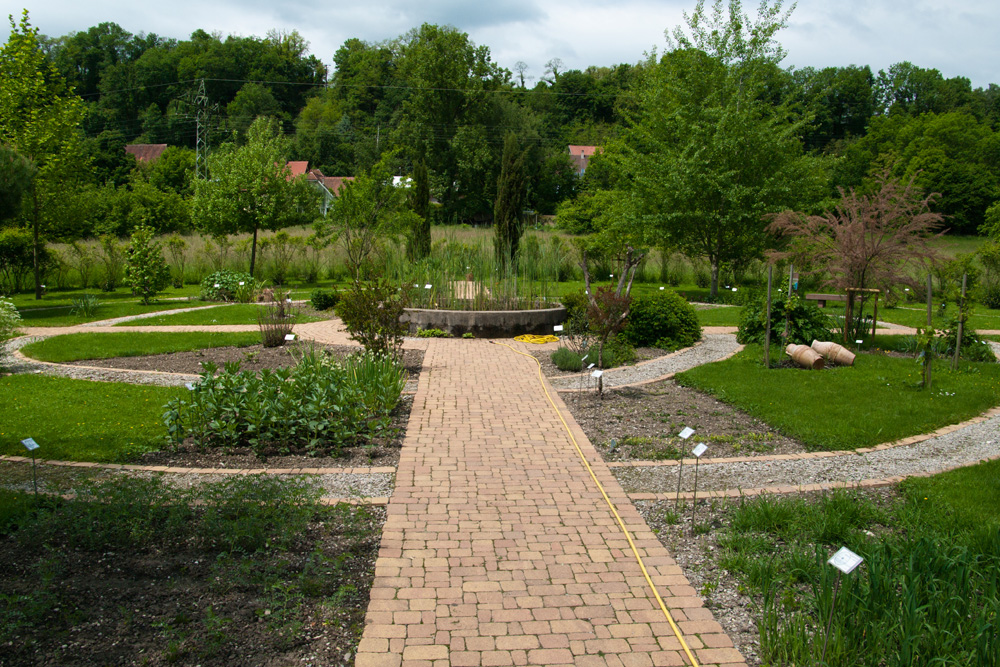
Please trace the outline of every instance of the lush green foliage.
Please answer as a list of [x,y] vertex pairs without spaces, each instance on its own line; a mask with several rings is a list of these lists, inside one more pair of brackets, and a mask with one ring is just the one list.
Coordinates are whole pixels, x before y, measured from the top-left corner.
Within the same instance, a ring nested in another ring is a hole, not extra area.
[[340,295],[337,290],[330,290],[316,289],[311,294],[311,303],[314,309],[321,311],[328,310],[336,306],[340,299]]
[[19,441],[31,436],[41,445],[35,454],[40,458],[85,461],[127,462],[148,451],[159,449],[163,443],[162,436],[157,434],[163,404],[181,393],[183,389],[84,381],[29,374],[0,378],[0,412],[5,416],[0,422],[0,454],[21,455],[25,452]]
[[249,274],[235,272],[223,269],[209,275],[201,282],[201,298],[210,301],[240,301],[245,303],[253,299],[239,299],[240,295],[247,294],[246,286],[256,284]]
[[398,358],[402,347],[402,339],[408,329],[407,324],[399,321],[409,301],[408,290],[403,289],[382,277],[364,283],[355,281],[350,288],[342,293],[341,299],[336,308],[337,314],[344,323],[352,339],[359,343],[370,353]]
[[[32,234],[29,230],[14,228],[0,229],[0,292],[12,294],[22,290],[34,266],[34,246]],[[43,269],[47,267],[51,260],[50,255],[43,245],[41,249],[40,265]]]
[[8,337],[12,335],[21,323],[21,318],[14,304],[8,299],[0,296],[0,339]]
[[24,355],[37,360],[58,363],[82,360],[138,356],[204,349],[215,347],[245,347],[259,343],[259,335],[252,333],[207,333],[199,332],[151,333],[117,332],[113,333],[81,333],[53,336],[34,342],[20,349]]
[[[772,297],[771,310],[771,343],[800,344],[810,345],[813,340],[832,340],[833,322],[823,311],[815,305],[795,295],[788,297],[781,294]],[[736,339],[742,344],[753,343],[763,345],[766,332],[766,294],[743,307]],[[786,317],[788,321],[788,340],[783,339]]]
[[22,199],[25,193],[29,191],[38,170],[32,162],[20,154],[14,148],[0,143],[0,220],[4,220],[13,216],[19,212]]
[[733,513],[731,526],[720,540],[723,547],[721,565],[736,574],[751,591],[764,599],[759,621],[763,661],[779,664],[818,664],[831,602],[836,572],[825,561],[838,547],[847,546],[866,559],[860,570],[840,580],[826,665],[912,665],[931,655],[944,664],[997,665],[1000,648],[996,627],[1000,603],[1000,520],[1000,503],[996,488],[997,462],[990,462],[925,479],[912,479],[902,484],[902,498],[886,505],[856,493],[842,491],[814,499],[762,497],[745,502]]
[[[952,371],[948,361],[938,360],[933,366],[933,389],[922,390],[920,368],[914,361],[875,354],[859,354],[853,367],[830,367],[818,372],[806,371],[790,365],[782,368],[765,369],[761,362],[763,352],[760,346],[752,344],[733,358],[692,369],[676,376],[676,382],[710,393],[795,438],[813,450],[839,450],[870,446],[926,432],[976,416],[996,405],[1000,396],[1000,364],[961,362],[958,371]],[[772,350],[772,359],[781,359],[785,351],[779,346]]]
[[[261,306],[257,304],[234,304],[221,306],[205,307],[186,312],[143,318],[141,322],[143,326],[162,326],[249,325],[259,325],[258,318]],[[295,318],[296,323],[316,321],[323,319],[299,314]],[[134,323],[125,323],[117,326],[128,326]]]
[[255,269],[257,233],[259,229],[277,230],[288,226],[308,223],[314,216],[313,211],[317,209],[315,191],[308,186],[303,177],[289,178],[286,164],[288,147],[276,124],[267,118],[260,117],[249,127],[246,144],[225,144],[209,156],[210,179],[199,179],[195,183],[194,216],[206,231],[216,236],[241,232],[254,234],[248,272],[253,277]]
[[132,234],[130,246],[127,251],[127,256],[124,273],[125,283],[131,287],[133,292],[139,296],[143,304],[149,304],[155,296],[165,288],[170,282],[170,273],[162,254],[159,244],[153,241],[153,229],[147,226],[138,226]]
[[667,290],[644,294],[640,294],[633,298],[629,311],[628,321],[623,333],[626,339],[633,345],[639,347],[651,346],[671,350],[690,346],[701,339],[701,328],[694,308],[675,292]]
[[389,414],[399,400],[405,381],[405,372],[391,360],[370,353],[344,363],[310,351],[294,367],[256,374],[240,370],[238,364],[227,364],[222,373],[215,374],[216,368],[209,366],[188,396],[176,398],[168,403],[163,418],[170,442],[180,443],[190,437],[200,447],[249,448],[259,457],[295,451],[316,455],[338,454],[342,446],[360,444],[388,428]]

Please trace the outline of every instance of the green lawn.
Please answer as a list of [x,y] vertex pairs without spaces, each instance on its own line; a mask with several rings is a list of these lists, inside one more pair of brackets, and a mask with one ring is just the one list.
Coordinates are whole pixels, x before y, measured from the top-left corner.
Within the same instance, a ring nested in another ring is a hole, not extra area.
[[243,347],[258,344],[262,341],[258,332],[219,333],[194,332],[186,333],[169,333],[165,332],[139,333],[116,332],[112,333],[81,333],[50,337],[28,345],[21,349],[22,353],[31,358],[49,362],[66,362],[84,360],[147,355],[228,346]]
[[19,441],[32,436],[41,447],[35,453],[40,458],[84,461],[121,462],[129,460],[146,451],[156,450],[164,444],[164,430],[160,418],[167,400],[185,393],[185,389],[86,381],[35,375],[15,375],[0,379],[0,454],[22,455],[26,453]]
[[[816,372],[790,368],[765,369],[762,364],[762,347],[751,345],[733,358],[692,369],[676,376],[678,383],[708,392],[801,441],[812,450],[842,450],[869,446],[926,432],[973,417],[1000,403],[1000,363],[962,363],[958,371],[952,371],[947,361],[935,362],[932,390],[919,388],[920,368],[912,359],[860,353],[853,367],[835,367]],[[783,353],[775,346],[772,359],[782,358]]]
[[[253,325],[257,324],[257,314],[260,307],[255,304],[229,304],[181,313],[145,318],[140,321],[123,323],[117,326],[158,326]],[[300,314],[296,319],[297,323],[320,321],[325,318],[306,316]]]
[[695,310],[701,326],[739,326],[742,308],[738,307],[719,307],[717,308],[708,308]]
[[72,306],[68,305],[34,308],[19,311],[22,318],[22,326],[29,327],[53,327],[72,326],[102,320],[187,307],[192,307],[189,302],[158,302],[148,305],[143,305],[137,301],[131,302],[120,301],[103,302],[92,316],[87,317],[71,314]]

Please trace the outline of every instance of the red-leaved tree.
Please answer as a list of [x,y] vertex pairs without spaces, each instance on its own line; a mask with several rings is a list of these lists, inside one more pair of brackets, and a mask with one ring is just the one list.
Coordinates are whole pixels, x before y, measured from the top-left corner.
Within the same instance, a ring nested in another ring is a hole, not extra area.
[[886,288],[898,284],[915,284],[910,273],[915,261],[936,262],[939,254],[927,242],[942,226],[943,216],[930,210],[931,203],[940,195],[936,193],[925,195],[914,185],[915,174],[905,184],[890,174],[891,167],[887,167],[875,177],[874,187],[871,194],[859,194],[853,189],[848,191],[840,190],[841,200],[835,208],[820,215],[808,215],[798,212],[788,211],[775,215],[768,229],[772,234],[790,240],[785,250],[770,253],[773,259],[791,259],[807,273],[825,275],[824,284],[842,291],[848,288]]

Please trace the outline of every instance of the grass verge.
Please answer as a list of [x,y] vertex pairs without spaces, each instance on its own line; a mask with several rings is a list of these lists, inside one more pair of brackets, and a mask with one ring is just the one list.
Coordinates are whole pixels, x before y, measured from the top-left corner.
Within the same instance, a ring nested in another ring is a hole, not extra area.
[[186,389],[86,381],[37,375],[15,375],[0,379],[0,454],[21,455],[25,452],[19,441],[28,437],[34,438],[41,446],[36,452],[37,458],[82,461],[109,462],[124,462],[135,458],[144,452],[157,450],[166,442],[161,420],[164,405],[171,399],[182,395]]
[[189,332],[185,333],[152,332],[148,333],[135,333],[117,332],[113,333],[78,333],[51,337],[28,345],[21,349],[22,353],[33,359],[57,363],[84,360],[139,356],[227,346],[243,347],[260,344],[260,334],[253,332],[221,333]]
[[888,499],[858,492],[839,492],[831,495],[790,498],[758,498],[742,503],[731,512],[729,525],[718,539],[723,551],[718,565],[736,574],[745,590],[758,601],[757,620],[761,635],[761,659],[764,664],[821,664],[822,647],[836,583],[835,570],[825,563],[829,555],[844,545],[866,559],[860,569],[842,579],[834,608],[827,659],[828,666],[945,664],[996,667],[1000,662],[1000,484],[1000,462],[994,461],[928,478],[909,480],[901,485],[899,494]]
[[[831,367],[818,372],[791,367],[764,369],[762,362],[762,347],[750,344],[745,350],[728,360],[701,366],[674,376],[677,383],[707,392],[801,441],[811,450],[840,450],[864,447],[923,433],[976,416],[1000,402],[1000,364],[963,362],[955,372],[945,360],[934,364],[932,389],[920,389],[920,367],[911,359],[859,353],[853,367]],[[771,359],[781,359],[784,353],[775,346]]]
[[[119,326],[194,326],[217,325],[257,325],[257,319],[259,306],[255,304],[231,304],[170,315],[165,315],[142,319],[141,321],[124,323]],[[299,314],[295,319],[297,323],[320,321],[324,318],[315,317]]]

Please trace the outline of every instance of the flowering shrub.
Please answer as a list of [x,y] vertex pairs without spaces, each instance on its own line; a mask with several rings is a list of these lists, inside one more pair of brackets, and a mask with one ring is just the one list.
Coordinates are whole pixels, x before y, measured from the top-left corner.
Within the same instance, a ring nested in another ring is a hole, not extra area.
[[17,310],[12,301],[4,297],[0,297],[0,338],[9,337],[14,333],[21,321],[21,318]]

